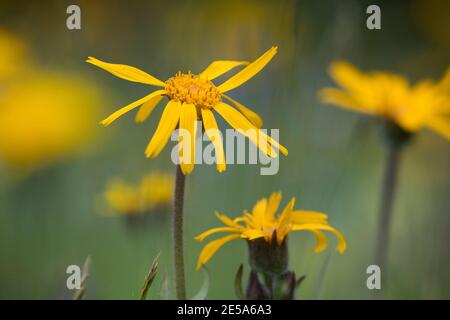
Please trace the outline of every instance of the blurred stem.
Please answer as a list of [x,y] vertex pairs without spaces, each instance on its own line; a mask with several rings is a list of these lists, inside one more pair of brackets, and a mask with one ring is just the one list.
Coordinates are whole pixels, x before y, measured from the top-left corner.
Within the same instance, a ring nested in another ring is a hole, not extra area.
[[403,148],[400,146],[389,146],[387,149],[386,160],[386,164],[382,189],[378,226],[377,237],[376,241],[375,262],[380,268],[385,275],[386,273],[386,262],[388,254],[389,238],[389,234],[392,217],[392,211],[394,202],[399,170],[401,155]]
[[176,168],[175,187],[173,209],[173,248],[174,260],[175,274],[176,294],[178,300],[186,300],[185,277],[184,270],[183,225],[183,207],[184,201],[185,181],[185,177],[181,170],[181,168],[178,164]]

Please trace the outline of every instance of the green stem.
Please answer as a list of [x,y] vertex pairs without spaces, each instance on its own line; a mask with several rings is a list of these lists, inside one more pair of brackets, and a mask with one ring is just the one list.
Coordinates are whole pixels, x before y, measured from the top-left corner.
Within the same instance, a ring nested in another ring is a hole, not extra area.
[[175,274],[176,294],[178,300],[186,300],[185,276],[184,272],[183,233],[183,207],[184,199],[185,181],[185,177],[178,164],[176,168],[175,187],[173,209],[173,248],[174,260]]
[[395,198],[395,194],[399,169],[402,147],[400,146],[391,146],[387,149],[388,151],[386,157],[386,165],[384,179],[382,188],[381,203],[379,214],[378,230],[377,233],[375,257],[375,262],[381,269],[384,275],[386,273],[386,263],[388,255],[389,238],[389,234],[392,217],[392,211]]

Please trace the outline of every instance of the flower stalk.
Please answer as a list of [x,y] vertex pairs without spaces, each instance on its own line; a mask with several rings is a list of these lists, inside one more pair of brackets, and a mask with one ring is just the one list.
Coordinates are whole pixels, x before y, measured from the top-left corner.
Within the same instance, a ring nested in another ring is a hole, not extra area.
[[185,276],[184,269],[184,258],[183,235],[183,209],[184,203],[185,181],[185,175],[182,173],[180,165],[176,165],[175,187],[173,209],[173,248],[174,260],[175,276],[176,294],[178,300],[186,300]]
[[382,269],[385,274],[387,269],[386,263],[388,254],[389,240],[389,234],[392,220],[394,203],[395,199],[402,154],[404,147],[411,138],[411,134],[405,131],[394,123],[387,122],[385,127],[386,149],[385,171],[382,185],[381,196],[378,220],[378,226],[376,239],[375,258],[375,263]]

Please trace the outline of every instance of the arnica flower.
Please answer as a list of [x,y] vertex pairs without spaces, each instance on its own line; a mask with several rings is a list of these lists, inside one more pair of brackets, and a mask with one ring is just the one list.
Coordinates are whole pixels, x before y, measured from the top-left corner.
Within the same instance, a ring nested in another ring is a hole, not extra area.
[[[151,113],[163,98],[167,97],[169,101],[165,107],[155,133],[152,138],[145,152],[147,157],[154,158],[161,152],[174,130],[178,127],[190,133],[189,150],[192,150],[186,160],[180,153],[180,161],[181,169],[184,174],[189,174],[194,169],[195,143],[195,123],[197,119],[201,119],[205,130],[215,148],[217,169],[220,173],[226,169],[226,164],[222,141],[213,111],[217,112],[236,130],[246,136],[262,150],[267,155],[273,157],[277,156],[275,149],[279,149],[283,154],[287,155],[288,151],[276,141],[258,130],[262,125],[262,120],[257,114],[225,94],[227,92],[240,86],[261,71],[277,52],[277,48],[273,47],[252,63],[240,61],[213,61],[201,74],[185,73],[178,73],[164,82],[139,69],[126,65],[106,63],[89,56],[87,62],[97,66],[119,77],[129,81],[137,82],[162,88],[118,110],[101,122],[105,127],[129,111],[141,106],[136,115],[136,121],[141,122],[147,119]],[[216,86],[212,81],[230,70],[240,66],[246,67],[221,84]],[[224,102],[224,99],[231,103],[234,107]],[[180,135],[180,143],[183,135]]]
[[364,73],[349,63],[340,61],[333,63],[330,68],[331,77],[342,88],[325,88],[320,91],[320,97],[323,102],[337,105],[350,110],[380,117],[389,120],[408,133],[413,133],[427,127],[450,140],[450,68],[439,83],[428,80],[423,80],[413,86],[409,84],[407,79],[394,73],[377,71]]
[[162,172],[154,172],[145,175],[137,185],[133,185],[126,182],[119,178],[111,179],[107,184],[104,196],[106,202],[108,206],[115,214],[127,216],[132,216],[151,212],[155,210],[166,208],[170,206],[173,196],[173,179],[172,175]]
[[87,150],[93,139],[96,128],[95,120],[101,112],[101,107],[104,103],[104,98],[91,82],[77,75],[39,70],[31,70],[4,84],[0,97],[0,163],[17,172],[23,174],[31,173],[41,168]]
[[[258,270],[262,266],[272,270],[277,273],[281,273],[288,263],[282,261],[285,254],[287,236],[294,231],[309,231],[313,233],[317,242],[314,252],[319,253],[327,247],[328,240],[323,231],[328,231],[334,233],[338,240],[337,251],[343,253],[346,249],[346,242],[341,233],[327,223],[327,214],[314,211],[294,210],[295,198],[292,198],[280,214],[276,214],[282,198],[282,193],[272,193],[269,198],[263,198],[256,203],[251,213],[244,211],[243,215],[234,219],[229,218],[216,212],[216,216],[226,226],[211,229],[195,237],[197,241],[202,241],[207,237],[216,233],[231,233],[231,234],[208,243],[201,252],[197,264],[197,269],[208,262],[217,251],[226,243],[239,238],[246,239],[250,248],[250,261],[252,268]],[[283,263],[283,266],[274,266],[278,263]]]

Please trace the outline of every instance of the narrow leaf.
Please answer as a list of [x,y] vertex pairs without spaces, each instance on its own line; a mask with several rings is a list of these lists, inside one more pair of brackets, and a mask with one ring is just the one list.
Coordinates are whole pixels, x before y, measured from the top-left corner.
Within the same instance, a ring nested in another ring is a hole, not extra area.
[[239,300],[243,300],[245,299],[243,290],[242,285],[243,268],[243,264],[241,264],[238,269],[235,278],[235,283],[234,281],[235,287],[234,285],[235,293],[236,295]]
[[140,300],[145,300],[147,295],[147,293],[152,284],[154,279],[155,279],[157,272],[159,256],[161,254],[158,254],[154,259],[147,275],[145,278],[143,288],[142,288],[140,296]]
[[75,292],[73,299],[76,300],[82,300],[84,297],[86,292],[86,288],[87,280],[90,274],[90,271],[92,260],[90,255],[88,255],[83,265],[81,283],[80,289]]
[[209,273],[206,267],[203,266],[202,268],[205,272],[205,275],[202,287],[200,289],[196,295],[191,299],[193,300],[205,300],[207,296],[209,290],[210,282],[210,278]]

